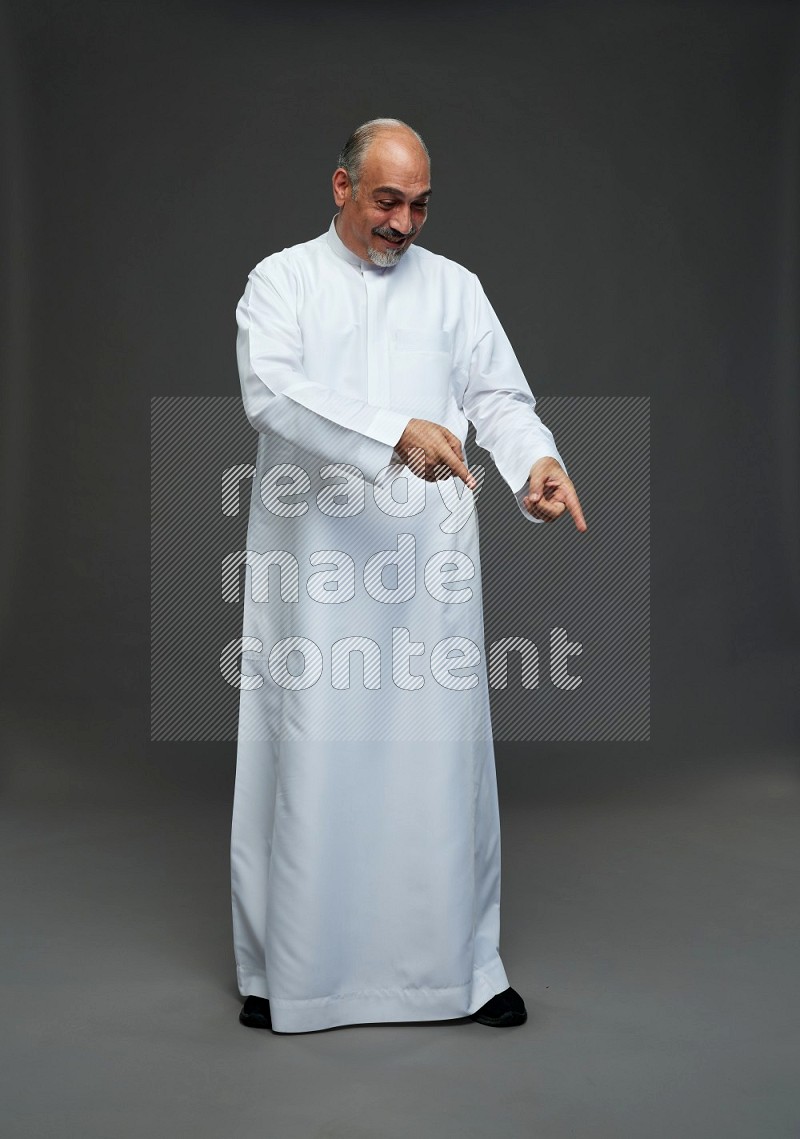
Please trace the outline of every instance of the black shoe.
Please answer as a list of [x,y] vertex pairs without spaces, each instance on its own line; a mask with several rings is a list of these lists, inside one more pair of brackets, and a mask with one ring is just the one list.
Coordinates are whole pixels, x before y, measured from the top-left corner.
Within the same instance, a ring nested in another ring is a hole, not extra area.
[[239,1016],[240,1023],[248,1027],[267,1029],[272,1029],[268,999],[252,996],[247,996]]
[[522,998],[514,989],[510,987],[503,992],[494,996],[472,1015],[472,1019],[482,1024],[497,1027],[509,1027],[523,1024],[527,1019],[527,1012]]

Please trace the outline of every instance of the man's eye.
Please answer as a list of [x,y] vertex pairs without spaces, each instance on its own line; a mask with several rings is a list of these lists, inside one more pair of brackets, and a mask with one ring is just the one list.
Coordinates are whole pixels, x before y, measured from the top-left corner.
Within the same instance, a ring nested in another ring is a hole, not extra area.
[[428,207],[428,202],[422,203],[415,203],[414,208],[421,210],[426,210]]
[[390,201],[382,201],[378,203],[382,208],[386,209],[390,209],[395,204]]

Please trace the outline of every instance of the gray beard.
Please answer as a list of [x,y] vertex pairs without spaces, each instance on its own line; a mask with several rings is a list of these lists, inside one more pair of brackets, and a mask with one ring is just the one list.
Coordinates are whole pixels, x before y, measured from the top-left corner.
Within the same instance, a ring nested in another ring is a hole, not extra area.
[[367,246],[367,254],[370,260],[376,265],[384,268],[396,265],[403,255],[410,246],[405,246],[403,249],[395,251],[389,250],[378,250],[371,246]]

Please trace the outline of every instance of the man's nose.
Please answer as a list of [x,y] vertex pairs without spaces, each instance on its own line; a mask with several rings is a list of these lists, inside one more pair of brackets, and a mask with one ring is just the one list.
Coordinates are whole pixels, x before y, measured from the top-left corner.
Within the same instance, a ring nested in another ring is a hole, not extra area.
[[410,206],[402,206],[397,209],[393,215],[391,224],[393,229],[402,234],[407,234],[412,229],[411,214]]

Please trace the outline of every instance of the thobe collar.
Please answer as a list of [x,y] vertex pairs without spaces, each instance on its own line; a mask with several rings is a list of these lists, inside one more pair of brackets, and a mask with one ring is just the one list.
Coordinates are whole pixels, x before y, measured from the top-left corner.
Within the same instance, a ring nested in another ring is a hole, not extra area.
[[382,267],[375,265],[372,261],[360,257],[349,249],[342,241],[337,232],[335,223],[338,213],[332,220],[327,235],[328,243],[333,252],[339,257],[353,266],[362,270],[372,270],[382,274],[388,267]]

